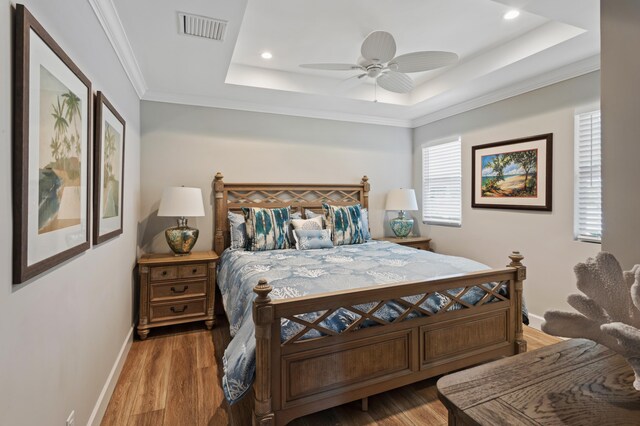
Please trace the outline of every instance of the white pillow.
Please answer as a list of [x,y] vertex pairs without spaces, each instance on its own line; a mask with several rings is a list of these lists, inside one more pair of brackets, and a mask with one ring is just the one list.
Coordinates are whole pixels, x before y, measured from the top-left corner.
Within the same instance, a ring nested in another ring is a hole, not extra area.
[[292,219],[291,222],[293,226],[294,230],[323,230],[323,218],[320,216],[309,219]]

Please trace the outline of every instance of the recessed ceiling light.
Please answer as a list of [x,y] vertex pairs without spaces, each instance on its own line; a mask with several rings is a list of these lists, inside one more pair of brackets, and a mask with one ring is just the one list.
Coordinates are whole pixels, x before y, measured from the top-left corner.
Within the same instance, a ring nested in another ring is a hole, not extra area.
[[266,51],[262,53],[261,56],[264,59],[271,59],[273,56],[270,52]]
[[510,10],[504,14],[503,18],[507,20],[511,20],[517,18],[520,14],[521,13],[517,10]]

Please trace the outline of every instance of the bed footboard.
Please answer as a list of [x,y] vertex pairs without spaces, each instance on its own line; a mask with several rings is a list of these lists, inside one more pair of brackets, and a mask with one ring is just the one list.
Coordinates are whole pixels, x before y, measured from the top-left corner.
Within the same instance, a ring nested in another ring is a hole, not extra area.
[[[295,418],[489,360],[526,351],[522,321],[522,291],[527,269],[522,265],[523,256],[516,251],[510,256],[511,262],[506,268],[452,276],[427,281],[377,286],[290,299],[271,300],[269,294],[272,289],[264,279],[253,289],[257,295],[253,307],[256,342],[256,363],[254,425],[283,425]],[[340,332],[327,328],[321,323],[339,310],[351,312],[358,319]],[[421,306],[431,294],[453,289],[461,289],[449,296],[450,302],[436,313]],[[403,310],[392,322],[375,315],[377,311],[391,301]],[[284,340],[280,339],[283,320],[298,323],[300,331]],[[463,296],[473,288],[482,286],[487,294],[474,304],[466,303]],[[316,320],[306,321],[304,314],[317,313]],[[320,332],[321,337],[307,338],[310,331]],[[507,293],[498,292],[503,285],[507,287]],[[376,325],[362,328],[363,323]]]

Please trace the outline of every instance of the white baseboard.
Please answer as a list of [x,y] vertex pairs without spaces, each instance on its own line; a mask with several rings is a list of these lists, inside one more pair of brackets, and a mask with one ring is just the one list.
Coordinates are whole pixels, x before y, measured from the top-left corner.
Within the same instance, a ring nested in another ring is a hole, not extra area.
[[105,413],[112,394],[123,366],[132,344],[134,327],[131,327],[128,333],[107,379],[97,400],[87,424],[89,426],[99,426]]
[[528,313],[529,321],[529,326],[538,330],[541,330],[541,326],[544,321],[545,321],[543,317],[541,316],[530,313]]

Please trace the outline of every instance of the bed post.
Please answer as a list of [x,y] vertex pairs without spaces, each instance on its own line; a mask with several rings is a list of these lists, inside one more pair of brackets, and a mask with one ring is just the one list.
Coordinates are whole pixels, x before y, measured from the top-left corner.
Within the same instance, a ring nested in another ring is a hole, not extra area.
[[272,380],[271,373],[271,329],[274,318],[274,311],[269,294],[272,289],[265,279],[260,279],[258,285],[254,286],[254,291],[257,295],[253,304],[253,318],[255,326],[256,350],[256,373],[254,385],[254,391],[255,399],[254,403],[253,422],[253,426],[271,426],[275,424],[274,413],[272,407],[272,403],[271,384]]
[[515,291],[515,308],[516,312],[515,349],[516,354],[527,352],[527,343],[523,335],[522,309],[523,303],[523,282],[526,278],[526,267],[521,262],[525,257],[515,250],[509,257],[511,261],[508,267],[513,267],[517,269],[517,278],[514,283]]
[[366,175],[362,177],[361,183],[363,186],[363,194],[362,207],[368,209],[369,193],[370,189],[370,185],[368,182],[369,178]]
[[218,171],[214,179],[214,198],[215,220],[214,251],[219,255],[221,255],[225,248],[224,232],[225,222],[227,220],[226,216],[226,212],[224,208],[224,188],[223,175]]

